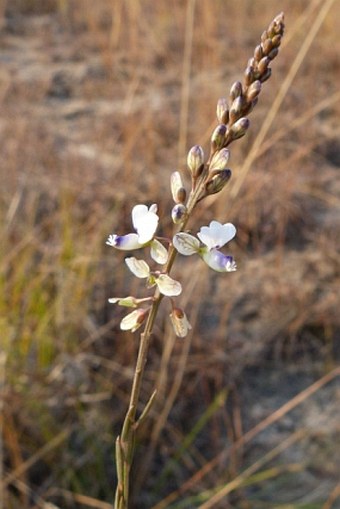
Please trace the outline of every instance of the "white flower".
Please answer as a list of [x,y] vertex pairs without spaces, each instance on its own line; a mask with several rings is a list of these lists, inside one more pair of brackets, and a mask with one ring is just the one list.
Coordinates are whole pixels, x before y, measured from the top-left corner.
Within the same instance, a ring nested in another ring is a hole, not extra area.
[[139,260],[134,257],[130,257],[125,259],[125,261],[130,270],[136,277],[141,278],[148,278],[148,287],[151,287],[157,285],[161,293],[166,296],[178,296],[182,292],[182,288],[179,282],[174,280],[166,274],[152,274],[148,265],[144,260]]
[[192,328],[191,325],[188,320],[186,315],[182,309],[178,308],[173,308],[172,312],[170,313],[170,317],[176,336],[183,338],[187,335],[188,331]]
[[148,310],[139,308],[131,312],[127,315],[121,320],[120,325],[121,330],[130,330],[134,332],[141,326],[145,319],[149,311]]
[[216,249],[220,248],[234,238],[236,234],[236,230],[235,226],[231,223],[222,224],[217,221],[211,221],[210,225],[201,227],[200,231],[197,235],[201,242],[207,246],[209,250],[216,248]]
[[152,204],[149,209],[146,205],[137,205],[133,208],[132,213],[132,219],[133,225],[138,235],[138,239],[140,244],[144,244],[150,241],[153,237],[158,225],[159,218],[157,214],[157,204]]
[[153,238],[158,225],[159,218],[157,214],[157,205],[155,204],[151,205],[149,209],[146,205],[139,204],[132,208],[132,223],[137,233],[132,233],[122,236],[113,234],[108,237],[107,244],[118,249],[125,250],[131,250],[141,248]]
[[222,247],[228,242],[233,239],[236,233],[236,229],[234,225],[230,223],[222,224],[217,221],[211,221],[210,225],[201,227],[200,231],[197,235],[204,245],[202,248],[197,238],[184,232],[177,233],[173,239],[173,244],[179,253],[187,256],[198,253],[208,266],[214,270],[220,272],[228,272],[235,271],[237,267],[235,262],[231,256],[222,254],[218,249]]

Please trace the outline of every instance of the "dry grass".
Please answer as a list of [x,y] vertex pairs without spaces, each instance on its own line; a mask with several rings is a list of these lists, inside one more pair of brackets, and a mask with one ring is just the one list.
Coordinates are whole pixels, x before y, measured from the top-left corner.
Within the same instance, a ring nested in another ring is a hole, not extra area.
[[[174,168],[182,167],[186,149],[196,142],[207,146],[217,100],[241,74],[263,28],[281,9],[286,13],[287,33],[280,57],[273,64],[273,78],[265,85],[247,137],[232,146],[233,185],[201,207],[194,229],[214,218],[233,222],[239,229],[233,252],[240,270],[229,277],[217,277],[191,260],[178,262],[174,272],[187,290],[182,299],[196,332],[183,341],[174,338],[165,318],[168,311],[165,306],[157,322],[144,386],[145,400],[157,385],[159,398],[139,444],[134,484],[140,491],[134,507],[207,507],[209,497],[223,489],[230,494],[213,507],[322,509],[339,508],[339,490],[336,486],[337,380],[336,364],[339,354],[339,152],[340,7],[335,1],[303,54],[303,46],[326,1],[195,1],[193,32],[183,65],[187,4],[178,0],[153,2],[140,0],[32,2],[19,0],[0,5],[3,20],[0,80],[1,122],[0,212],[1,216],[0,373],[2,443],[0,449],[0,507],[7,509],[111,507],[114,488],[113,446],[125,411],[135,357],[137,337],[120,332],[118,309],[106,303],[109,296],[134,293],[135,281],[121,267],[123,257],[104,245],[108,233],[130,231],[130,211],[135,202],[158,202],[165,219],[171,208],[169,177]],[[328,379],[294,407],[263,427],[263,433],[242,441],[252,428],[328,372]],[[279,443],[287,443],[286,453],[273,459]],[[281,95],[278,111],[270,108]],[[293,62],[300,53],[301,60],[292,71]],[[280,88],[290,74],[286,89]],[[261,138],[261,125],[268,128]]]

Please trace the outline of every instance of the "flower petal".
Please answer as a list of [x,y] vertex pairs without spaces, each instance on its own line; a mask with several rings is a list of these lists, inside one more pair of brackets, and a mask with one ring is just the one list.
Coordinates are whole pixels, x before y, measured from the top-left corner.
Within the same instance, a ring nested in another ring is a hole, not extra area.
[[201,227],[200,231],[197,235],[201,242],[205,244],[209,249],[219,248],[223,246],[228,242],[235,236],[236,232],[235,226],[231,223],[222,224],[217,221],[211,221],[210,225]]
[[150,269],[147,263],[143,260],[139,260],[134,257],[130,257],[125,259],[125,262],[130,270],[136,277],[141,278],[145,278],[149,277],[150,273]]
[[206,249],[201,251],[201,255],[203,259],[209,267],[218,272],[227,272],[236,271],[237,267],[235,262],[232,256],[225,255],[216,249]]
[[182,292],[182,288],[181,284],[177,281],[173,280],[171,277],[166,274],[161,274],[160,276],[156,278],[156,283],[161,293],[166,296],[178,296]]
[[129,297],[119,298],[111,298],[107,301],[113,304],[117,304],[121,306],[130,307],[134,308],[137,307],[137,301],[139,300],[131,296],[127,296]]
[[120,329],[123,330],[130,330],[133,332],[135,331],[141,326],[147,315],[148,311],[144,309],[136,309],[127,315],[121,320],[120,325]]
[[162,265],[166,263],[168,258],[168,252],[167,250],[158,240],[154,239],[151,243],[151,251],[150,253],[153,260]]
[[137,233],[140,244],[144,244],[148,242],[152,239],[157,228],[159,219],[157,213],[157,205],[155,204],[151,205],[149,209],[146,205],[139,204],[135,206],[132,211],[132,219],[133,225]]
[[137,249],[142,247],[142,244],[140,243],[138,239],[138,235],[134,233],[133,233],[128,234],[123,236],[119,236],[114,234],[109,236],[106,242],[106,244],[107,244],[120,250],[132,250]]
[[177,251],[181,254],[187,256],[194,254],[198,252],[200,248],[200,244],[197,238],[187,233],[183,232],[178,232],[173,238],[173,244]]

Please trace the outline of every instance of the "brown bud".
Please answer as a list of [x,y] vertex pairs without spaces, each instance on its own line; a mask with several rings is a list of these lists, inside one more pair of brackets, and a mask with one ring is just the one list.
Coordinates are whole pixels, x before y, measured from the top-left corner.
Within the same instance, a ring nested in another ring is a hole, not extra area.
[[234,101],[235,98],[241,95],[242,95],[242,85],[240,81],[237,81],[232,84],[230,91],[230,98],[231,102]]
[[206,194],[209,195],[215,194],[221,191],[225,186],[230,179],[232,173],[230,169],[225,169],[212,176],[212,178],[207,182],[205,187],[206,191]]
[[267,39],[261,44],[263,51],[264,55],[268,55],[268,54],[271,50],[273,47],[273,45],[271,39]]
[[232,138],[232,140],[235,140],[240,138],[244,136],[246,132],[249,127],[250,123],[249,119],[246,117],[242,117],[234,124],[230,127],[230,134]]
[[242,114],[244,108],[246,104],[246,100],[244,96],[238,96],[233,102],[230,109],[229,115],[230,119],[230,123],[232,124],[243,115]]
[[261,90],[261,82],[258,80],[256,80],[250,85],[246,93],[247,99],[247,100],[251,102],[252,101],[258,96]]
[[254,60],[258,62],[259,61],[264,57],[262,47],[261,45],[257,45],[254,51]]
[[278,48],[274,48],[269,52],[268,57],[269,58],[271,59],[269,60],[273,60],[277,55],[279,51],[279,49]]
[[275,35],[272,39],[273,47],[279,47],[281,43],[282,36],[279,34],[277,35]]
[[247,66],[247,67],[244,74],[244,81],[246,86],[252,85],[251,84],[254,80],[254,68],[249,66]]
[[262,83],[266,81],[270,78],[271,74],[271,72],[272,72],[270,68],[266,68],[268,69],[261,75],[260,80]]
[[258,70],[262,75],[265,72],[268,67],[268,66],[270,63],[270,58],[268,56],[264,56],[266,57],[262,58],[258,64]]

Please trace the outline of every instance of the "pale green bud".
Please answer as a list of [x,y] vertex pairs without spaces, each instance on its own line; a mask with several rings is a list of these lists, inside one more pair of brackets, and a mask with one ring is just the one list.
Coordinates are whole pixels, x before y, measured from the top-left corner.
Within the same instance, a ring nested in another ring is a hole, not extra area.
[[193,177],[195,178],[199,176],[202,172],[204,168],[204,152],[202,147],[198,145],[194,145],[190,150],[187,157],[187,164],[190,170]]
[[212,158],[209,169],[211,171],[219,170],[223,170],[226,169],[230,154],[229,150],[226,148],[222,148],[220,151],[216,152]]
[[221,149],[224,146],[225,138],[227,127],[225,124],[219,124],[215,129],[211,137],[211,147],[213,151]]

